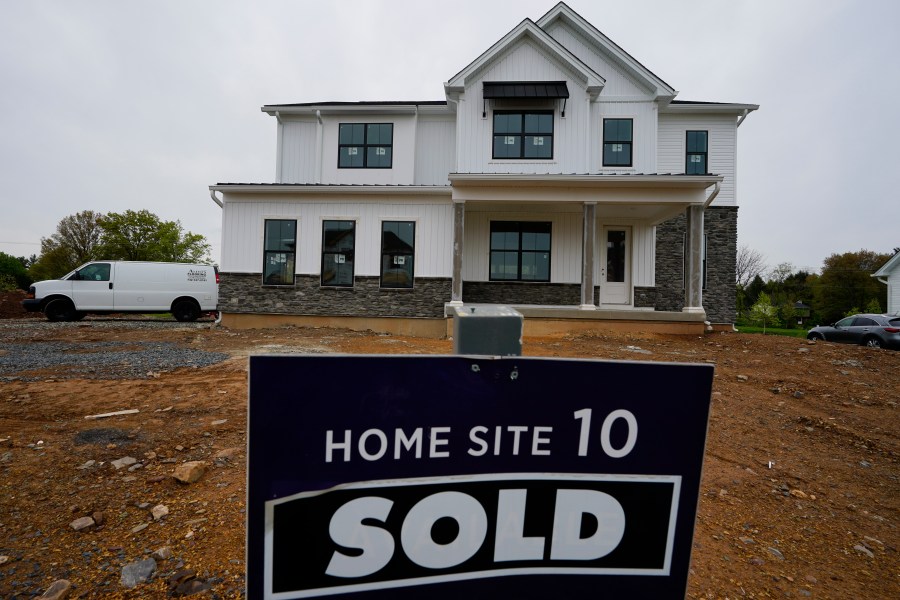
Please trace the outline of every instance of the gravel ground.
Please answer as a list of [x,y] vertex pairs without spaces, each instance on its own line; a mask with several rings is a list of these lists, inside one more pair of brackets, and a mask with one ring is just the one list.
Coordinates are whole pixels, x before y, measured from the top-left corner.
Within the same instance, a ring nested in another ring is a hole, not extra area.
[[[53,323],[41,321],[27,322],[0,322],[0,381],[34,381],[47,378],[46,370],[51,370],[54,379],[138,379],[149,378],[176,368],[209,366],[226,360],[229,356],[225,353],[204,351],[169,342],[135,341],[83,341],[75,342],[53,341],[31,341],[51,332],[57,336],[68,328],[86,327],[80,323]],[[95,330],[108,328],[123,329],[156,329],[170,332],[177,329],[209,328],[209,323],[186,324],[154,320],[136,320],[126,321],[112,319],[90,321],[90,329]]]

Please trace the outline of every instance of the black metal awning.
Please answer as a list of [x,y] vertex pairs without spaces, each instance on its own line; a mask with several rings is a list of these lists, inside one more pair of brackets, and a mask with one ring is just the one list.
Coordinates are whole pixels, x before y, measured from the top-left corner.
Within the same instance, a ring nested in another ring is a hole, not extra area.
[[521,81],[519,82],[483,82],[483,99],[569,99],[569,92],[565,81]]

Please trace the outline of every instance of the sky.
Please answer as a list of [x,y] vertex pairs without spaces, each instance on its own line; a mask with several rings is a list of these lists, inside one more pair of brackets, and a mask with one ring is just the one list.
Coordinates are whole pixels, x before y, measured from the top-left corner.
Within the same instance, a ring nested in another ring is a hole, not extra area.
[[[0,252],[24,257],[40,252],[40,239],[53,234],[60,219],[81,211],[117,212],[146,209],[208,239],[218,262],[221,244],[221,211],[209,197],[208,186],[220,182],[274,182],[277,123],[259,110],[265,104],[326,101],[444,100],[443,83],[526,18],[537,19],[557,3],[553,0],[458,0],[452,3],[423,0],[253,0],[164,0],[124,2],[117,0],[0,0]],[[787,262],[797,269],[818,270],[828,255],[864,249],[885,253],[900,245],[900,197],[895,181],[900,165],[900,109],[900,34],[900,3],[895,0],[569,0],[568,5],[679,92],[677,99],[758,104],[761,108],[745,120],[738,133],[738,243],[762,253],[770,267]]]

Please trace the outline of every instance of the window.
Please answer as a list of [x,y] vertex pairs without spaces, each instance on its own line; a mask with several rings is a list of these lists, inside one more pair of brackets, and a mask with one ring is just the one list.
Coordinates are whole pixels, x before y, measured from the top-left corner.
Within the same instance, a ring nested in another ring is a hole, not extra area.
[[621,166],[628,167],[632,166],[633,119],[603,119],[603,166]]
[[80,280],[101,281],[110,281],[110,275],[111,265],[107,263],[95,263],[86,266],[76,273],[72,279]]
[[355,221],[343,220],[324,220],[323,225],[322,254],[321,285],[326,286],[352,287],[354,279]]
[[415,223],[410,221],[383,221],[382,226],[381,265],[381,288],[413,288],[414,269]]
[[517,112],[495,111],[493,127],[493,159],[553,159],[553,124],[554,116],[552,111],[528,112]]
[[689,175],[702,175],[708,173],[707,163],[708,145],[708,131],[686,131],[686,160],[685,173]]
[[293,285],[295,269],[296,231],[296,220],[264,220],[264,252],[263,285]]
[[531,281],[549,282],[550,275],[551,222],[522,222],[492,221],[490,229],[490,280]]
[[339,168],[392,168],[392,140],[393,124],[389,123],[340,123],[339,128]]

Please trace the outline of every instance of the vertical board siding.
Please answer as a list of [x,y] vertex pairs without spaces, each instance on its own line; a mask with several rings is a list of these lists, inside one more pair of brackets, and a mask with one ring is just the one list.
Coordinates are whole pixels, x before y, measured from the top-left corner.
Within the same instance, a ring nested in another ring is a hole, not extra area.
[[280,125],[282,132],[280,137],[281,175],[279,183],[314,183],[317,150],[315,146],[316,138],[316,122],[286,121]]
[[265,198],[229,200],[227,196],[223,217],[223,252],[221,270],[228,272],[258,273],[262,271],[263,241],[263,222],[269,218],[298,219],[298,233],[296,265],[297,274],[319,274],[321,262],[322,219],[343,219],[356,221],[355,274],[362,276],[379,276],[380,270],[381,220],[410,220],[416,222],[415,277],[450,277],[452,270],[452,205],[448,202],[426,202],[408,201],[386,198],[379,201],[361,201],[287,200],[275,201]]
[[[322,170],[322,184],[366,184],[389,185],[408,185],[413,183],[416,147],[416,117],[411,114],[378,114],[362,115],[356,113],[345,115],[323,115]],[[339,127],[341,123],[393,123],[392,168],[338,168]]]
[[686,141],[686,130],[708,130],[708,168],[710,172],[725,176],[720,191],[712,206],[733,206],[737,204],[735,191],[736,147],[736,138],[737,132],[736,117],[732,116],[706,115],[708,116],[661,114],[659,120],[658,164],[661,172],[685,173]]
[[888,289],[887,312],[893,314],[900,312],[900,267],[895,267],[888,278]]
[[[624,102],[610,101],[601,96],[601,101],[592,104],[592,126],[591,149],[592,163],[590,173],[620,172],[635,173],[657,173],[657,148],[658,110],[655,102]],[[632,167],[604,167],[602,154],[603,138],[603,118],[633,118]]]
[[652,99],[652,91],[635,78],[626,74],[624,69],[615,63],[613,59],[601,53],[596,46],[562,22],[557,21],[546,31],[553,37],[593,70],[606,80],[602,95],[606,97],[615,96],[625,96],[629,97],[646,96],[648,100]]
[[416,144],[415,185],[448,185],[448,173],[455,171],[456,147],[456,124],[453,118],[441,118],[437,119],[420,116],[417,127],[416,138]]
[[655,285],[655,227],[653,226],[634,221],[622,219],[600,219],[597,224],[596,231],[594,268],[594,280],[602,286],[601,271],[605,267],[601,263],[601,245],[606,242],[603,238],[603,226],[629,226],[631,231],[630,237],[631,243],[630,253],[631,285],[639,287],[651,287]]
[[549,214],[546,207],[536,207],[532,209],[518,205],[511,205],[508,210],[494,208],[490,210],[466,210],[463,279],[469,281],[489,281],[490,221],[552,221],[551,240],[551,283],[581,283],[582,234],[583,230],[581,207],[574,208],[562,207]]
[[[582,83],[574,79],[571,73],[536,47],[532,42],[525,40],[515,45],[475,80],[467,83],[465,94],[458,107],[457,164],[460,172],[481,173],[559,173],[586,172],[585,154],[588,114],[584,100],[586,91]],[[554,147],[552,160],[513,160],[492,158],[493,123],[492,110],[514,110],[519,108],[540,108],[554,111]],[[566,81],[570,95],[566,105],[566,117],[561,116],[562,101],[546,100],[537,107],[535,103],[517,104],[512,101],[488,101],[486,105],[482,98],[482,83],[486,81]],[[486,118],[481,116],[487,106]]]

